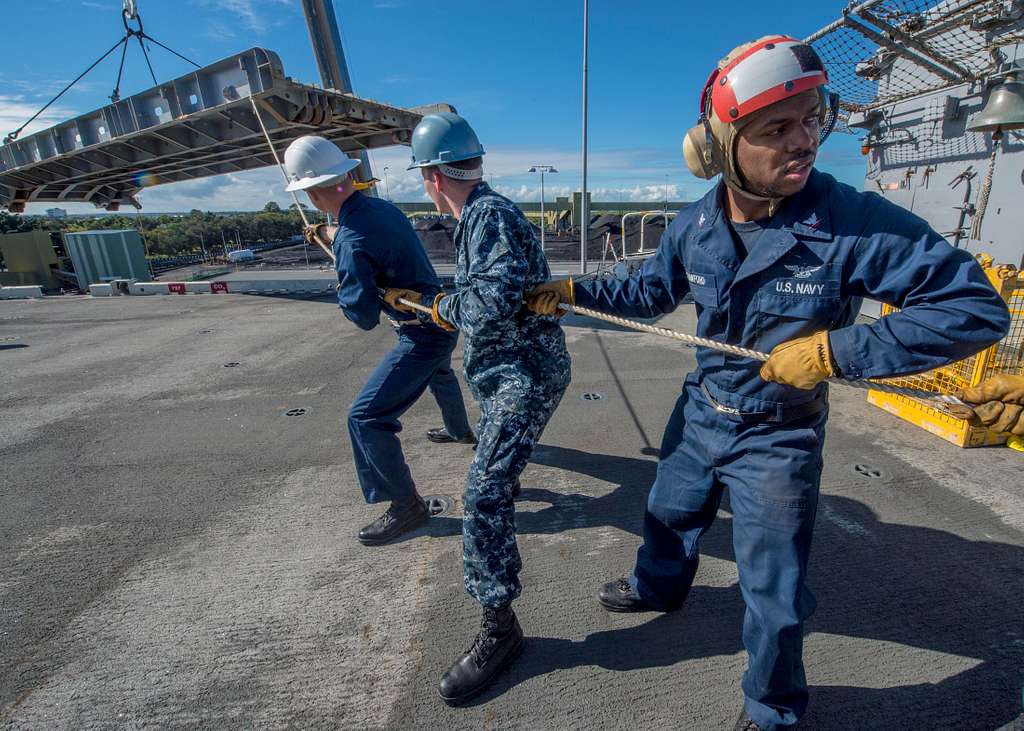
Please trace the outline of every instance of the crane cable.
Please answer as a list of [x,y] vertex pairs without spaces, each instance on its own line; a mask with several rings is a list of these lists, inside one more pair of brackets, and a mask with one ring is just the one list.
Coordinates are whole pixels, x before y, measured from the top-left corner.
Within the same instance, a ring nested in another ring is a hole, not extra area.
[[[201,68],[197,63],[161,43],[144,31],[141,18],[135,9],[130,15],[127,6],[122,12],[122,20],[126,30],[125,35],[95,61],[83,72],[67,85],[40,109],[18,128],[4,136],[3,145],[11,143],[17,139],[21,132],[99,64],[114,52],[118,47],[122,47],[122,51],[118,75],[113,93],[109,96],[114,103],[120,100],[120,88],[128,42],[133,36],[137,38],[153,80],[154,86],[158,85],[148,54],[143,43],[143,39],[149,40],[197,68]],[[128,24],[128,20],[136,20],[139,26],[137,30],[132,28]]]

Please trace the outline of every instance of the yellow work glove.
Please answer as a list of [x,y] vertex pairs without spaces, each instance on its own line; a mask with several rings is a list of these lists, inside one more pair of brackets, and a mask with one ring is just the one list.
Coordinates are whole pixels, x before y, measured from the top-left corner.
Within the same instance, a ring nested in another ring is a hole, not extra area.
[[557,315],[565,312],[557,307],[559,303],[575,304],[574,281],[570,278],[559,280],[552,280],[539,285],[526,294],[524,298],[528,309],[536,315]]
[[1024,375],[1010,375],[1003,374],[992,377],[977,386],[965,389],[959,396],[964,401],[974,405],[973,412],[983,425],[995,432],[1004,432],[1019,436],[1024,436]]
[[805,390],[811,389],[827,378],[835,374],[832,362],[828,331],[819,331],[813,335],[784,342],[775,347],[760,371],[760,378]]
[[309,243],[330,250],[333,245],[334,235],[336,232],[336,227],[321,223],[307,226],[303,232],[304,238]]
[[559,318],[567,314],[566,310],[559,308],[560,299],[558,293],[549,291],[534,295],[529,295],[525,298],[528,310],[536,315],[542,315],[553,316]]
[[422,294],[412,290],[404,289],[389,288],[385,292],[383,298],[386,304],[397,311],[413,314],[417,312],[413,307],[397,302],[399,298],[419,303],[422,301]]
[[455,331],[456,327],[442,319],[439,314],[439,303],[445,296],[443,292],[439,292],[435,297],[432,306],[432,321],[439,327],[448,331]]

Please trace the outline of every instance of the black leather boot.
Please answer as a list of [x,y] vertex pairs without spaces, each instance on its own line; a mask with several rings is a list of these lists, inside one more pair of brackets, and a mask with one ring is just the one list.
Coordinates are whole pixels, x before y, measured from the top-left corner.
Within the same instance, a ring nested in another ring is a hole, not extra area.
[[365,545],[378,545],[386,543],[403,534],[423,524],[429,517],[429,510],[424,500],[418,494],[399,501],[393,501],[385,513],[379,518],[359,531],[358,540]]
[[450,705],[459,705],[471,699],[486,689],[497,675],[514,661],[524,646],[523,632],[514,613],[510,607],[500,609],[484,608],[481,628],[469,650],[452,665],[442,677],[438,690],[440,697]]
[[456,438],[449,433],[445,427],[429,429],[426,433],[429,440],[435,443],[456,443],[476,445],[478,440],[472,431],[466,436],[460,439]]
[[608,611],[621,613],[655,611],[672,611],[679,606],[667,607],[655,606],[646,601],[633,589],[628,577],[623,577],[602,586],[597,595],[598,602]]

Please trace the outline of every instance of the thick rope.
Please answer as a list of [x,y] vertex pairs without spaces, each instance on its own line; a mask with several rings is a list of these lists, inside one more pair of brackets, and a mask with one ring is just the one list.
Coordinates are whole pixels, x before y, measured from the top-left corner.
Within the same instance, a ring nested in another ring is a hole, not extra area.
[[[250,96],[252,107],[269,147],[287,185],[289,181],[286,170],[282,164],[263,121],[254,97]],[[399,297],[398,302],[428,314],[432,314],[432,308]],[[294,202],[306,228],[310,225],[299,202],[297,194],[291,191]],[[318,246],[327,254],[332,261],[337,261],[333,251],[314,237]]]
[[[257,105],[253,96],[249,96],[255,115],[273,156],[281,172],[287,187],[288,183],[288,178],[287,173],[274,147]],[[310,224],[304,213],[303,209],[295,192],[291,191],[292,196],[296,207],[304,224],[304,228],[308,228]],[[329,257],[333,261],[337,261],[332,251],[320,241],[317,237],[313,237],[317,244]],[[304,230],[304,251],[307,269],[309,268],[308,242],[306,239]]]
[[[713,340],[681,333],[665,328],[648,325],[581,307],[561,303],[559,307],[569,312],[605,321],[632,329],[678,340],[687,343],[761,361],[768,361],[768,354],[736,346],[726,344]],[[945,404],[967,406],[954,396],[915,389],[895,386],[885,383],[837,378],[832,378],[828,381],[865,390],[874,390]],[[287,174],[276,152],[253,97],[249,96],[254,112],[277,164],[287,184]],[[432,315],[432,308],[403,298],[398,298],[398,302],[421,312]],[[308,222],[299,203],[297,195],[293,191],[292,195],[304,224],[308,227]],[[335,257],[332,251],[316,241],[333,261]]]
[[[254,97],[250,96],[249,98],[255,115],[276,163],[281,172],[287,187],[289,180],[285,169],[277,153],[260,113]],[[297,194],[293,191],[290,192],[305,227],[309,227],[310,224],[299,201]],[[333,260],[333,253],[330,254]]]
[[980,240],[981,230],[989,199],[992,186],[996,162],[996,158],[999,148],[1001,135],[995,133],[992,140],[992,149],[986,174],[982,185],[976,210],[973,219],[970,234],[970,240]]
[[[558,306],[568,312],[608,322],[632,329],[678,340],[688,344],[712,349],[760,361],[767,361],[769,357],[766,353],[723,343],[711,339],[689,335],[665,328],[640,323],[587,308],[562,303]],[[963,402],[954,396],[892,385],[884,382],[854,380],[841,378],[829,378],[830,382],[866,390],[876,390],[887,393],[925,400],[943,405],[966,406]]]

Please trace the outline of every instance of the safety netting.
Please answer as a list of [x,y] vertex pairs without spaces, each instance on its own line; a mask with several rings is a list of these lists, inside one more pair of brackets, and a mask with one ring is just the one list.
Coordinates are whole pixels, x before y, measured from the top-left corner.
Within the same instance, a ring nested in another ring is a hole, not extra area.
[[[937,3],[926,0],[869,0],[848,5],[840,19],[807,38],[819,53],[829,72],[831,89],[840,95],[841,107],[848,112],[865,110],[889,104],[924,93],[958,85],[984,76],[998,70],[1005,59],[999,48],[1024,41],[1024,2],[1020,0],[946,0]],[[846,129],[842,122],[836,129]]]

